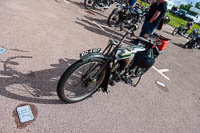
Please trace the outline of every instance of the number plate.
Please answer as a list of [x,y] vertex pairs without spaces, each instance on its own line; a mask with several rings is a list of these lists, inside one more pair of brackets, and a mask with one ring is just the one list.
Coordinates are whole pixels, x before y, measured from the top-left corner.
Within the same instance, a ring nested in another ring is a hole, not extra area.
[[25,105],[27,106],[22,106],[17,108],[17,112],[19,117],[20,122],[23,123],[29,121],[34,120],[34,117],[32,113],[31,109],[29,105]]
[[92,53],[99,53],[101,50],[101,48],[96,48],[92,49],[85,51],[81,53],[80,54],[80,58],[82,58],[82,57]]

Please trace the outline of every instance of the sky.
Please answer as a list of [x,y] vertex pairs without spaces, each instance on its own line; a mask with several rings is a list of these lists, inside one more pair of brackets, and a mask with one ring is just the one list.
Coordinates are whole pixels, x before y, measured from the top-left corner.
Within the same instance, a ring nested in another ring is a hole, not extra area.
[[188,4],[192,2],[194,3],[192,4],[194,4],[200,0],[170,0],[172,1],[177,5],[184,4]]

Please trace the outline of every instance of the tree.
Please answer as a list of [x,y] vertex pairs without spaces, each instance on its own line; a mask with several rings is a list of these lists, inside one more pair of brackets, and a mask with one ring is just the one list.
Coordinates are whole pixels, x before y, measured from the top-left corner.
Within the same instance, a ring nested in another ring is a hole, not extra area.
[[196,2],[195,5],[196,8],[200,9],[200,2]]
[[192,1],[190,4],[185,4],[187,5],[182,4],[180,5],[180,9],[185,9],[183,10],[189,11],[191,7],[193,7]]

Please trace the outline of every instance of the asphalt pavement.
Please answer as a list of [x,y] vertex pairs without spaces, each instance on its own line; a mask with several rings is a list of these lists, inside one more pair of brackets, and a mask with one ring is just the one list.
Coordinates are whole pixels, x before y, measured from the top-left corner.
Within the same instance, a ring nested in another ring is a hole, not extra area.
[[[113,8],[103,11],[99,10],[89,11],[84,8],[83,4],[83,0],[70,0],[66,2],[57,2],[53,0],[8,0],[4,1],[0,1],[0,47],[7,50],[0,55],[0,99],[1,103],[0,110],[0,133],[25,133],[29,132],[34,133],[38,132],[61,133],[199,133],[200,129],[200,64],[200,50],[183,49],[183,46],[188,40],[182,37],[176,37],[171,35],[173,27],[164,24],[162,31],[155,31],[160,34],[171,39],[169,46],[164,52],[156,61],[155,65],[144,75],[139,85],[135,87],[120,83],[113,87],[109,87],[110,93],[97,92],[90,98],[78,103],[72,104],[65,104],[59,100],[56,91],[56,86],[59,78],[66,69],[68,67],[79,58],[79,53],[85,50],[98,47],[103,48],[107,45],[108,40],[112,32],[111,28],[107,27],[106,21]],[[17,128],[13,112],[19,104],[33,104],[37,109],[37,116],[35,120],[24,128]],[[167,88],[162,88],[156,84],[157,80],[165,84]],[[124,33],[115,32],[115,37],[120,37]],[[138,35],[140,30],[135,33]]]

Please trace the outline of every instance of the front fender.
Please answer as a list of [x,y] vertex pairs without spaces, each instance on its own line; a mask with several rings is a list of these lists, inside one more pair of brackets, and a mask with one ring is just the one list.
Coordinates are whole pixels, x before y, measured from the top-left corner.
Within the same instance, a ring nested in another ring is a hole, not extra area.
[[[110,65],[106,65],[105,67],[106,73],[105,77],[103,81],[99,87],[103,89],[102,90],[103,92],[107,92],[108,86],[109,81],[111,73]],[[87,61],[91,59],[92,58],[100,58],[106,60],[109,58],[104,55],[105,54],[99,53],[92,53],[87,55],[86,55],[81,58],[83,61]]]
[[86,55],[80,58],[84,61],[86,61],[92,58],[101,58],[105,60],[108,58],[103,54],[101,53],[92,53],[87,55]]

